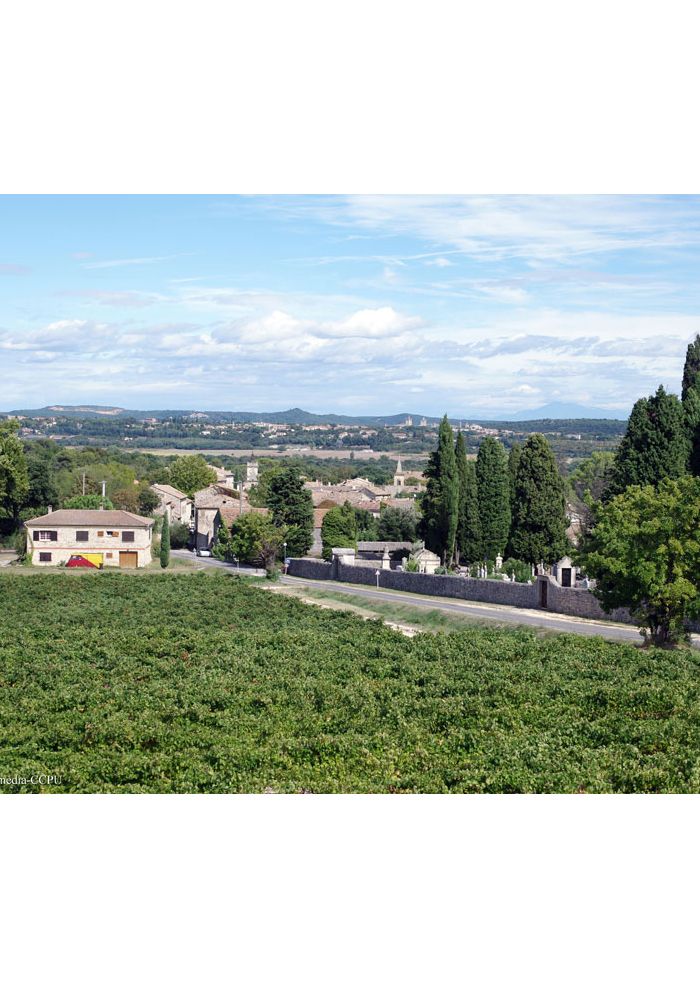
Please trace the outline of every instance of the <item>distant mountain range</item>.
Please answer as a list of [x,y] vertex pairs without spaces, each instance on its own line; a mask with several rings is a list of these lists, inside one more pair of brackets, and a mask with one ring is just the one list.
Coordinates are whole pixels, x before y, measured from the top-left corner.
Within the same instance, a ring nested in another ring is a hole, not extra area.
[[[52,416],[91,419],[149,419],[163,420],[189,416],[206,418],[213,423],[228,421],[243,423],[259,421],[293,425],[333,424],[382,426],[401,425],[410,417],[416,425],[424,418],[429,424],[438,424],[440,417],[424,416],[419,413],[402,413],[384,416],[353,416],[333,414],[316,414],[297,408],[277,412],[215,411],[186,409],[146,410],[135,410],[112,406],[82,405],[76,406],[54,405],[35,409],[16,409],[6,414],[30,417],[48,417]],[[624,421],[628,415],[614,411],[582,406],[574,403],[551,403],[539,408],[497,416],[476,416],[466,415],[460,419],[452,418],[452,423],[467,422],[483,423],[530,422],[549,420],[605,419]]]

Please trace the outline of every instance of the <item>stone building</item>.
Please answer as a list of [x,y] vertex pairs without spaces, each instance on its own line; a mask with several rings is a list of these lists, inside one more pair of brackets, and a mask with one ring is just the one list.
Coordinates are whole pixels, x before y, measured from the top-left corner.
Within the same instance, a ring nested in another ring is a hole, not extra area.
[[179,522],[190,527],[193,521],[194,502],[185,493],[168,484],[154,484],[150,487],[158,497],[160,504],[154,513],[163,515],[167,514],[170,523]]
[[53,511],[24,523],[27,533],[27,553],[32,563],[38,566],[53,566],[64,564],[99,567],[138,568],[147,566],[151,561],[153,519],[142,517],[130,512],[118,510],[63,510]]

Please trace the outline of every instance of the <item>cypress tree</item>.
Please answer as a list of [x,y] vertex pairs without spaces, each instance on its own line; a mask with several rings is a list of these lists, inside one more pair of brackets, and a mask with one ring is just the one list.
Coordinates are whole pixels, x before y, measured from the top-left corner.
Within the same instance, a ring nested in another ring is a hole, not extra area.
[[269,482],[266,499],[266,506],[270,509],[275,526],[287,528],[288,553],[292,556],[304,556],[311,547],[313,540],[313,504],[310,491],[305,488],[299,469],[291,466],[276,473]]
[[628,487],[634,485],[658,485],[664,478],[677,479],[686,472],[689,450],[686,414],[681,403],[676,395],[668,394],[661,385],[653,396],[639,399],[635,404],[629,419],[627,429],[616,455],[610,484],[605,493],[605,501],[622,492]]
[[425,473],[428,478],[425,495],[421,504],[422,513],[421,532],[428,548],[440,555],[446,565],[452,562],[455,549],[459,495],[459,485],[453,432],[446,414],[441,421],[439,431],[438,448],[430,457],[428,466]]
[[532,564],[539,562],[552,563],[564,556],[569,544],[566,534],[566,504],[563,481],[559,473],[553,452],[546,438],[540,434],[533,434],[527,440],[520,454],[515,481],[514,508],[510,540],[510,551],[516,558]]
[[513,511],[515,502],[515,481],[517,473],[518,465],[522,451],[522,444],[514,442],[510,450],[508,456],[508,466],[510,494],[511,512]]
[[167,510],[163,516],[163,520],[161,532],[160,559],[160,564],[162,568],[168,568],[170,560],[170,542],[169,519]]
[[476,466],[477,492],[482,542],[481,548],[485,558],[492,560],[505,550],[510,528],[511,515],[510,502],[510,483],[508,469],[508,460],[504,447],[495,438],[488,436],[482,442],[477,455]]
[[688,469],[693,475],[700,476],[700,335],[697,335],[694,341],[688,346],[683,373],[682,388],[682,401],[684,410],[689,449]]
[[692,343],[688,345],[684,367],[682,383],[682,391],[681,398],[684,403],[689,392],[697,387],[700,374],[700,333]]
[[467,460],[466,445],[461,430],[457,436],[455,451],[459,483],[459,493],[456,544],[458,560],[472,563],[481,560],[481,538],[477,494],[475,464]]

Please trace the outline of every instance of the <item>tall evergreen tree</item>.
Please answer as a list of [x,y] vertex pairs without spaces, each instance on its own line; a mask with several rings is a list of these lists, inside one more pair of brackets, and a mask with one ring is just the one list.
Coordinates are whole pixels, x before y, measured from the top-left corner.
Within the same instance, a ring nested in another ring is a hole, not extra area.
[[522,444],[515,442],[510,449],[508,456],[508,465],[510,493],[511,513],[514,509],[515,499],[515,483],[519,461],[522,451]]
[[696,335],[695,340],[688,346],[684,368],[682,384],[682,401],[684,410],[689,449],[688,469],[693,475],[700,476],[700,335]]
[[163,519],[161,533],[160,556],[160,564],[162,568],[168,568],[170,560],[170,535],[169,518],[166,510]]
[[446,565],[451,563],[454,557],[459,495],[459,485],[453,432],[446,414],[440,422],[437,450],[431,455],[425,473],[428,478],[425,495],[421,505],[422,514],[421,533],[429,549],[441,556]]
[[700,379],[700,333],[692,343],[688,345],[683,372],[681,400],[685,402],[687,396],[691,389],[695,389]]
[[286,527],[287,552],[292,556],[304,556],[311,547],[313,540],[313,505],[311,493],[305,487],[298,467],[290,467],[281,470],[270,479],[266,499],[266,503],[271,512],[274,524],[279,527]]
[[546,438],[540,434],[533,434],[528,438],[520,454],[515,481],[514,507],[509,547],[513,556],[529,563],[545,562],[550,564],[561,558],[569,546],[566,534],[566,505],[563,481],[559,473],[554,454]]
[[653,396],[639,399],[635,404],[629,419],[627,429],[616,455],[611,480],[603,498],[607,500],[634,485],[658,485],[664,478],[677,479],[686,472],[689,452],[686,418],[683,406],[676,395],[667,393],[661,385]]
[[457,436],[455,452],[459,482],[459,494],[456,542],[458,560],[469,563],[478,562],[481,558],[481,536],[477,492],[475,465],[466,458],[466,444],[461,430]]
[[485,558],[492,560],[498,555],[504,552],[508,538],[511,518],[510,499],[510,485],[508,469],[508,459],[503,445],[489,435],[482,442],[477,455],[476,466],[477,492],[482,543],[481,547]]

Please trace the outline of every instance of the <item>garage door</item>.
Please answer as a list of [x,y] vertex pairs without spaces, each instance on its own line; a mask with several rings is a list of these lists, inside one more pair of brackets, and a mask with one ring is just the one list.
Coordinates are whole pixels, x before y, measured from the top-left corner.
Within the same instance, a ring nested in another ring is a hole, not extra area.
[[138,564],[138,556],[137,552],[119,552],[119,564],[121,568],[136,568]]

